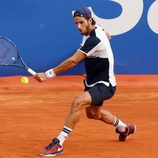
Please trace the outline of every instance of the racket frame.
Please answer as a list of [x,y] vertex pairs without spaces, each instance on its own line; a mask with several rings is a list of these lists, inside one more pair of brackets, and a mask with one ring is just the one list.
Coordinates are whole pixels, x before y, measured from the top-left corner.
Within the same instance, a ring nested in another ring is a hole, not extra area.
[[22,68],[28,71],[31,75],[35,76],[37,73],[26,65],[19,52],[16,45],[9,39],[7,37],[1,36],[0,37],[0,38],[5,40],[9,42],[16,50],[18,56],[17,60],[21,60],[20,61],[22,65],[14,64],[8,64],[0,63],[0,66],[10,66]]

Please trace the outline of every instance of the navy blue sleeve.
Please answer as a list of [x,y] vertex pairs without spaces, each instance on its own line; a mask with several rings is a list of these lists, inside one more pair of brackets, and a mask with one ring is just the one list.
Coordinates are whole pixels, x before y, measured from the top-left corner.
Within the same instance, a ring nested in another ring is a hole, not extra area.
[[88,38],[84,44],[80,49],[81,50],[87,54],[91,51],[93,51],[94,48],[101,42],[100,39],[95,36],[92,36]]

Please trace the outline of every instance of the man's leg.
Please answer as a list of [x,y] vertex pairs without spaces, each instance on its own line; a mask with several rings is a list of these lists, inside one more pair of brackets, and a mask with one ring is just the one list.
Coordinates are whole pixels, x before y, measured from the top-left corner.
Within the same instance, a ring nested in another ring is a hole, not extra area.
[[128,137],[129,135],[134,133],[136,130],[136,126],[134,125],[128,125],[124,123],[119,119],[116,117],[110,112],[104,109],[102,109],[98,106],[90,106],[92,107],[87,107],[86,109],[87,117],[91,119],[94,119],[102,121],[108,124],[112,125],[116,127],[116,132],[119,133],[119,141],[125,141]]
[[79,121],[82,109],[84,109],[89,106],[90,106],[92,101],[91,97],[88,92],[84,92],[79,95],[80,96],[75,97],[72,103],[72,104],[70,112],[67,117],[65,122],[65,126],[67,126],[72,129],[74,128],[78,121]]
[[[127,127],[125,123],[124,123],[113,115],[112,113],[107,110],[100,108],[102,107],[96,106],[92,106],[90,107],[86,107],[86,109],[87,117],[91,119],[96,119],[104,122],[108,124],[116,126],[117,128],[123,132],[124,132],[126,127]],[[117,126],[116,124],[117,122]]]
[[88,92],[84,92],[82,93],[76,97],[74,99],[71,106],[71,109],[66,119],[64,126],[62,130],[58,136],[58,137],[53,139],[52,143],[49,144],[45,149],[40,152],[40,155],[45,156],[53,156],[58,155],[63,153],[63,144],[65,140],[66,140],[68,136],[74,128],[75,126],[78,122],[80,120],[81,112],[82,109],[87,107],[91,105],[92,99],[91,101],[91,97]]
[[60,140],[60,145],[63,145],[63,143],[67,138],[68,136],[75,127],[75,125],[79,122],[81,114],[82,109],[83,109],[88,106],[90,106],[91,102],[91,97],[88,92],[83,92],[85,93],[82,93],[76,97],[74,99],[71,106],[71,109],[66,119],[63,129],[57,138]]

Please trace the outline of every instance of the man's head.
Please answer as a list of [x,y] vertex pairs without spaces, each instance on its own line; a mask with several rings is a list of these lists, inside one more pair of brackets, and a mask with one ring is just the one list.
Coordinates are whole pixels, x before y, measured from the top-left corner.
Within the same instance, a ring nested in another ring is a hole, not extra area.
[[73,15],[74,20],[79,31],[82,35],[89,35],[89,34],[94,28],[95,22],[93,18],[92,17],[91,11],[87,8],[83,8],[76,10]]

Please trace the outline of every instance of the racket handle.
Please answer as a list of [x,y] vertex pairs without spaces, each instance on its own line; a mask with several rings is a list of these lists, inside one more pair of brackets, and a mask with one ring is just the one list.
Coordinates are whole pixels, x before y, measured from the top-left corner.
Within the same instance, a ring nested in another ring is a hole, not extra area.
[[30,68],[28,68],[27,71],[34,76],[37,74],[35,71]]

